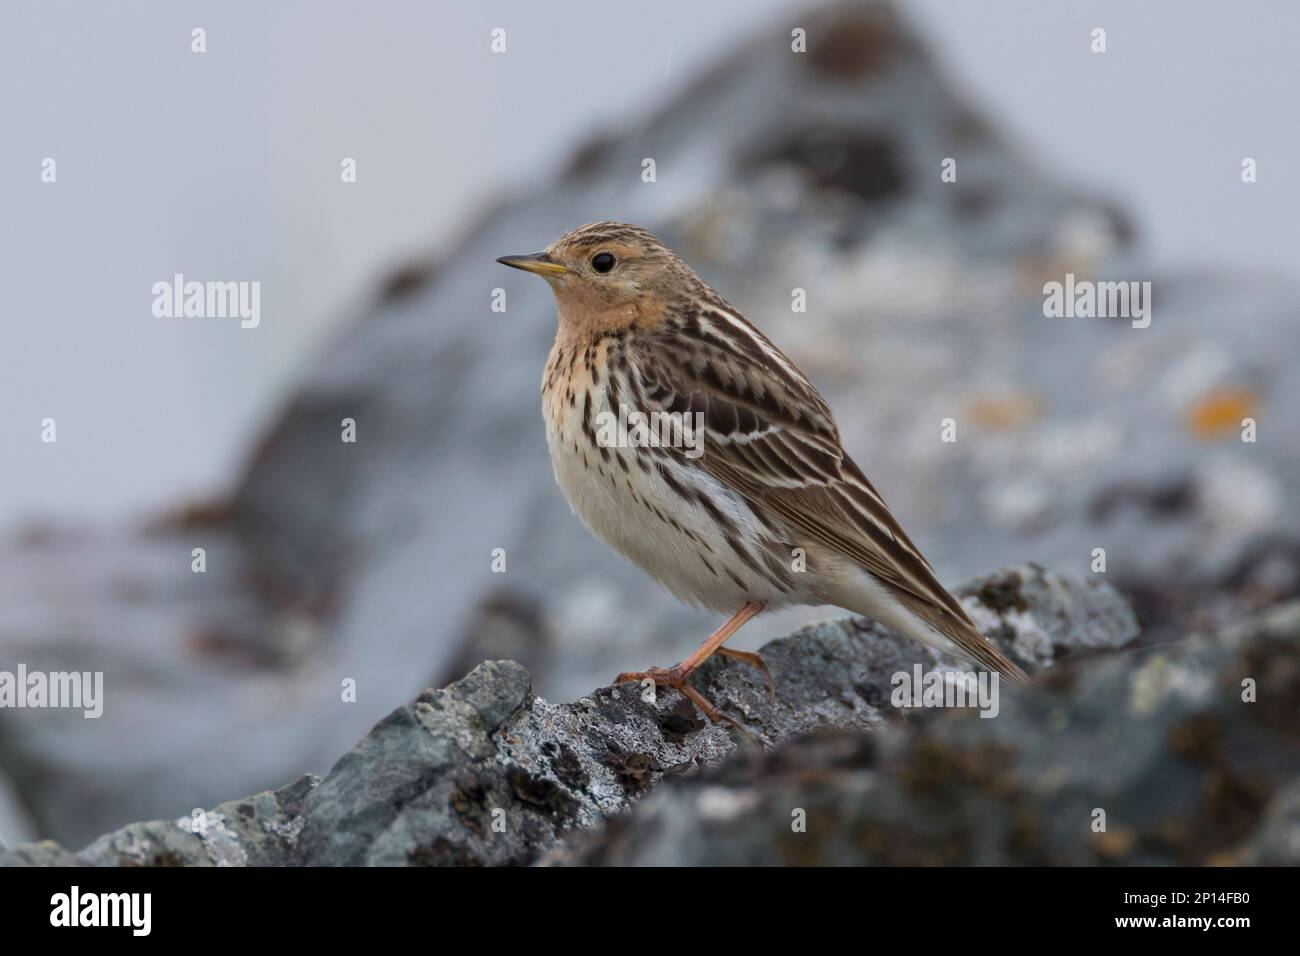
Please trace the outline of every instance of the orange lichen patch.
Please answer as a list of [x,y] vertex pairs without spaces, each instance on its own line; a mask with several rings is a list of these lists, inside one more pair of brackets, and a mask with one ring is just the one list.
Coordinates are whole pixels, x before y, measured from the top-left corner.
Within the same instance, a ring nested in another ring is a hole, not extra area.
[[1022,427],[1041,416],[1044,408],[1044,401],[1039,395],[1028,392],[1006,392],[1008,393],[977,395],[967,401],[967,416],[978,425],[989,430],[1004,430]]
[[1130,828],[1117,827],[1111,830],[1095,834],[1093,845],[1095,851],[1099,857],[1109,860],[1115,860],[1127,856],[1134,847],[1137,841],[1137,834]]
[[806,58],[801,58],[809,68],[830,79],[841,81],[859,80],[884,74],[906,47],[895,13],[888,7],[868,7],[836,13],[823,29],[809,30],[812,45]]
[[1031,254],[1019,260],[1014,270],[1014,283],[1016,291],[1024,295],[1038,297],[1043,295],[1043,286],[1049,282],[1062,282],[1067,273],[1074,273],[1076,283],[1092,279],[1094,264],[1091,258],[1077,255],[1057,254]]
[[1244,418],[1253,416],[1258,404],[1258,396],[1251,389],[1222,387],[1210,390],[1195,400],[1185,409],[1184,420],[1191,433],[1199,440],[1211,440],[1222,437],[1227,433],[1240,429]]

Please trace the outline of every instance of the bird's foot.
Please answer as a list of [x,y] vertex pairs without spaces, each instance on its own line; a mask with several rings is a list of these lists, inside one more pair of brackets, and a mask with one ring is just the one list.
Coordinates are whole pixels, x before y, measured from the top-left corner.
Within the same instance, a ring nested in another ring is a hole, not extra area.
[[622,672],[615,678],[613,683],[617,684],[631,682],[640,682],[650,680],[657,686],[665,686],[677,689],[683,684],[687,676],[679,664],[668,669],[653,666],[642,672]]
[[668,687],[678,691],[691,700],[704,716],[714,723],[725,722],[736,728],[750,743],[757,743],[754,739],[738,721],[721,711],[702,694],[687,683],[688,672],[680,663],[669,668],[651,667],[643,672],[621,672],[614,680],[614,684],[634,682],[652,681],[656,687]]
[[746,663],[760,671],[763,675],[767,684],[770,703],[775,706],[777,698],[773,675],[762,656],[756,653],[722,647],[715,653]]

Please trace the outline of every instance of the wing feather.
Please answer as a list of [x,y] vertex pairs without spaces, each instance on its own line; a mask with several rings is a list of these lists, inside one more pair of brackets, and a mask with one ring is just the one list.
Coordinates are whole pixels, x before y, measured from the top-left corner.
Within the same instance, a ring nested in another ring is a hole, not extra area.
[[641,335],[633,346],[634,388],[649,411],[700,412],[704,417],[708,450],[696,463],[729,487],[811,539],[854,560],[885,584],[905,606],[945,634],[976,660],[1015,680],[1025,675],[980,635],[962,607],[936,578],[931,567],[904,532],[877,491],[843,449],[830,407],[794,363],[754,327],[722,302]]

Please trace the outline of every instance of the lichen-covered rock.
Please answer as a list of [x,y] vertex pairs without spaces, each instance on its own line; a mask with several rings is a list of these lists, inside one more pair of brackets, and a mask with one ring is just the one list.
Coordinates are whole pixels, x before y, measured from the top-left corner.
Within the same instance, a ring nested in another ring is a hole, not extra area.
[[[437,237],[441,261],[397,272],[303,371],[303,379],[251,449],[248,471],[220,504],[189,507],[145,533],[39,531],[0,549],[0,660],[103,670],[111,698],[92,735],[51,713],[0,712],[0,768],[17,795],[4,833],[37,833],[79,845],[134,818],[171,814],[321,769],[396,706],[482,660],[519,656],[546,697],[568,701],[626,667],[672,660],[718,622],[678,604],[594,541],[553,485],[536,390],[554,328],[554,298],[540,282],[503,271],[496,256],[542,245],[585,220],[633,219],[666,240],[805,370],[834,408],[845,443],[946,583],[1029,556],[1058,570],[1087,575],[1096,548],[1106,549],[1108,581],[1136,598],[1145,640],[1179,638],[1189,620],[1238,621],[1245,612],[1300,594],[1300,510],[1284,504],[1300,480],[1297,290],[1289,282],[1193,269],[1155,273],[1113,203],[1057,178],[966,100],[908,19],[907,4],[848,0],[779,13],[660,106],[580,148],[556,178],[491,209],[461,235]],[[1043,285],[1072,273],[1081,279],[1152,280],[1157,302],[1149,329],[1103,319],[1047,319]],[[1054,633],[1049,619],[1033,627],[1004,612],[1022,660],[1041,660]],[[485,288],[509,292],[509,343],[486,312]],[[833,698],[811,709],[810,724],[847,711]],[[509,553],[509,575],[493,574],[486,556],[499,547]],[[340,419],[358,421],[359,447],[338,441]],[[1243,443],[1236,429],[1245,415],[1259,420],[1258,441]],[[808,52],[788,54],[792,27],[807,29]],[[190,550],[207,548],[208,573],[190,573]],[[959,180],[941,181],[942,158],[959,158]],[[639,178],[644,156],[659,164],[653,189]],[[939,422],[957,420],[959,441],[939,441]],[[339,703],[341,679],[362,689],[354,703]],[[807,291],[807,312],[791,311],[793,288]]]
[[733,761],[715,774],[663,786],[629,814],[551,854],[554,863],[675,865],[876,864],[880,865],[1300,864],[1300,602],[1278,608],[1234,631],[1122,654],[1067,661],[1018,693],[1006,695],[997,720],[948,713],[869,736],[836,731],[782,746],[761,757]]
[[998,643],[1005,652],[1032,669],[1079,653],[1124,647],[1138,638],[1140,630],[1130,605],[1096,575],[1088,579],[1075,579],[1050,572],[1033,563],[1005,569],[976,579],[958,589],[957,594],[983,634]]
[[[427,691],[383,720],[321,779],[309,776],[283,788],[176,819],[134,824],[100,837],[75,856],[48,842],[0,851],[0,861],[11,864],[76,863],[95,865],[502,865],[531,863],[555,849],[569,832],[597,827],[607,818],[627,812],[660,781],[711,772],[738,751],[753,753],[827,729],[862,734],[919,715],[890,706],[891,676],[914,669],[943,670],[964,667],[859,618],[816,624],[762,648],[779,690],[774,703],[759,673],[733,660],[718,658],[705,665],[695,685],[747,730],[706,722],[683,696],[673,691],[645,692],[637,685],[607,686],[570,704],[553,704],[534,695],[528,671],[511,661],[486,662],[446,688]],[[1120,646],[1136,637],[1136,625],[1122,598],[1110,586],[1066,580],[1034,566],[1021,566],[981,579],[968,587],[965,601],[1006,647],[1019,652],[1031,671],[1070,653],[1077,647]]]
[[[319,781],[308,775],[283,788],[222,804],[210,811],[199,810],[184,818],[132,824],[98,838],[74,856],[29,861],[19,858],[8,858],[0,850],[0,863],[75,863],[98,866],[250,866],[285,865],[297,857],[297,836],[304,823],[303,801]],[[50,841],[32,846],[56,848]]]

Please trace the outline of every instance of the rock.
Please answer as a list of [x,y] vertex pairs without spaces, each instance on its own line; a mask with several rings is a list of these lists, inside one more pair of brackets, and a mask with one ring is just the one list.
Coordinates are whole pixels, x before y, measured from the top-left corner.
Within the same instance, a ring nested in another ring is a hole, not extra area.
[[1129,604],[1097,576],[1083,580],[1056,575],[1032,563],[1003,570],[971,581],[955,592],[980,630],[1017,661],[1042,666],[1077,654],[1124,647],[1139,638],[1139,628]]
[[[758,672],[727,658],[708,662],[696,686],[748,729],[751,741],[726,725],[707,723],[681,694],[663,690],[650,701],[635,684],[603,688],[570,704],[554,704],[535,696],[528,671],[512,661],[487,661],[447,688],[427,691],[390,714],[320,779],[308,775],[289,786],[178,819],[133,824],[101,837],[73,856],[52,843],[28,844],[0,852],[0,861],[18,866],[77,862],[90,865],[512,865],[532,863],[551,851],[572,831],[589,829],[628,810],[663,780],[709,773],[738,752],[756,753],[755,741],[776,747],[818,731],[869,733],[917,716],[890,706],[891,675],[917,666],[944,671],[962,667],[860,618],[819,623],[763,647],[780,692],[774,705]],[[1136,639],[1134,618],[1112,587],[1067,580],[1031,565],[983,577],[964,590],[967,607],[989,620],[992,632],[1033,671],[1102,643],[1116,649]]]
[[[1300,601],[1276,609],[1232,631],[1132,653],[1068,660],[1018,694],[1007,694],[997,720],[950,712],[896,726],[874,737],[837,730],[802,740],[694,779],[668,782],[630,812],[591,834],[577,836],[547,861],[566,864],[703,866],[818,865],[1297,865],[1300,861],[1300,648]],[[1256,683],[1255,702],[1243,701],[1243,680]]]
[[[437,260],[402,269],[304,371],[303,382],[259,437],[244,475],[224,501],[191,507],[142,531],[37,531],[0,551],[0,660],[104,671],[108,707],[98,722],[45,713],[0,713],[0,762],[31,832],[77,846],[134,818],[171,816],[320,769],[425,684],[538,635],[527,664],[541,694],[568,701],[623,669],[675,659],[717,621],[681,607],[589,537],[552,484],[536,393],[556,319],[544,284],[498,267],[495,256],[540,246],[580,222],[613,217],[643,223],[671,244],[805,369],[835,408],[846,444],[946,582],[1025,559],[1084,576],[1104,548],[1107,581],[1134,597],[1146,641],[1171,641],[1192,625],[1214,629],[1300,592],[1300,511],[1284,504],[1300,478],[1300,382],[1290,358],[1300,351],[1295,288],[1283,282],[1194,270],[1152,273],[1124,213],[1105,198],[1056,180],[961,98],[903,16],[884,3],[837,3],[778,18],[658,110],[583,145],[557,180],[490,210]],[[1154,282],[1155,310],[1146,330],[1113,320],[1045,318],[1042,285],[1066,275]],[[1033,633],[1006,615],[1020,654],[1041,661],[1058,622]],[[807,28],[809,52],[786,55],[792,25]],[[489,312],[490,289],[508,291],[508,315]],[[357,420],[357,445],[338,441],[342,418]],[[192,548],[207,548],[208,572],[190,572]],[[640,181],[644,156],[657,158],[658,182]],[[957,182],[940,181],[943,158],[958,159]],[[1240,441],[1240,421],[1257,420],[1258,441]],[[792,289],[807,291],[807,313],[791,311]],[[939,441],[945,418],[955,420],[957,442]],[[508,573],[492,573],[493,549],[504,550]],[[343,681],[357,688],[355,704],[340,701]]]

